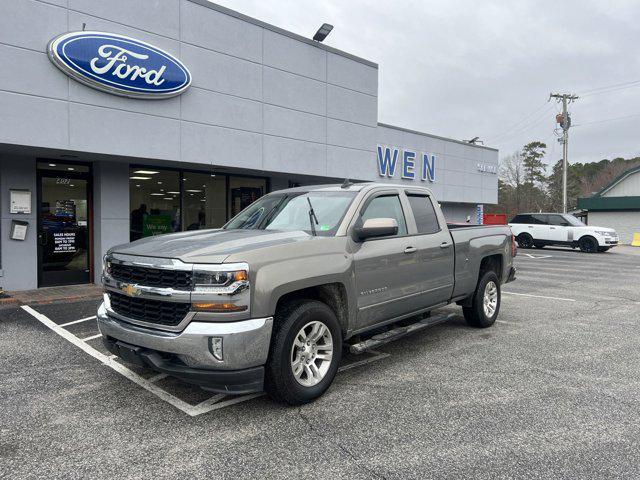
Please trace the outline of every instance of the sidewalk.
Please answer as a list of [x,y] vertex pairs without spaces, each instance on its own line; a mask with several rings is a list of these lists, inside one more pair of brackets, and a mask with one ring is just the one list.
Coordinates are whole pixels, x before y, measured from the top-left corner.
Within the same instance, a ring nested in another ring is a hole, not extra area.
[[83,300],[99,299],[102,294],[102,290],[101,286],[92,284],[77,285],[52,287],[46,287],[34,290],[16,291],[6,291],[0,299],[0,308],[5,306],[32,305],[37,305],[51,303],[60,303],[73,302]]

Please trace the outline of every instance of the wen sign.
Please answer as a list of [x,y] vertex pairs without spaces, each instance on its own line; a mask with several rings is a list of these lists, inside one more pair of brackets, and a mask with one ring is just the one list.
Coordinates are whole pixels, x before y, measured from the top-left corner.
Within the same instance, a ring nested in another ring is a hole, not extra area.
[[399,170],[401,178],[412,180],[419,178],[423,181],[435,182],[436,178],[435,170],[436,156],[425,153],[418,154],[414,151],[406,149],[401,149],[382,146],[377,146],[377,153],[378,172],[381,177],[386,177],[393,178]]
[[95,89],[126,97],[155,99],[172,97],[180,94],[188,88],[191,82],[191,75],[187,68],[176,58],[160,49],[149,44],[126,36],[101,32],[82,31],[63,34],[51,40],[48,46],[48,55],[52,62],[68,76]]

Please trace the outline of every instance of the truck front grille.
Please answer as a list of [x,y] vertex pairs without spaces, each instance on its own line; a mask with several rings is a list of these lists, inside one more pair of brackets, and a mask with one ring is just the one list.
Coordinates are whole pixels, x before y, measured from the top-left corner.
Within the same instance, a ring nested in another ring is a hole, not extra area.
[[113,292],[109,292],[110,303],[113,311],[128,318],[154,324],[165,326],[177,326],[184,319],[190,308],[190,303],[172,302],[160,301],[135,297],[131,297]]
[[191,290],[192,286],[192,271],[150,268],[112,263],[109,272],[110,276],[116,280],[124,282],[137,284],[151,287],[172,288],[178,290]]

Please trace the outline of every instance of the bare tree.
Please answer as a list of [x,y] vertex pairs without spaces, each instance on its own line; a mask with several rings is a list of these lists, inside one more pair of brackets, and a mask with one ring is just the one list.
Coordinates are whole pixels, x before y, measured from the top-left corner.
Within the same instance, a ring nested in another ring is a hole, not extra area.
[[510,205],[505,205],[509,211],[519,212],[522,205],[522,192],[525,179],[525,171],[524,160],[521,152],[517,151],[503,159],[500,166],[500,178],[505,185],[507,185],[513,194],[513,200]]
[[629,169],[640,165],[640,161],[632,161],[634,160],[625,161],[622,159],[614,159],[599,172],[591,178],[587,177],[583,177],[581,180],[581,192],[582,196],[590,196],[594,193],[600,190],[623,173]]

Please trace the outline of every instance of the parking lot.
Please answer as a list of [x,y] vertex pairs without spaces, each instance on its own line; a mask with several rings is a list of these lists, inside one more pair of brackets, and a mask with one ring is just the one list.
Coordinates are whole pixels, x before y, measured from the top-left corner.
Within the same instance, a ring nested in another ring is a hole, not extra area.
[[496,326],[483,330],[467,327],[457,306],[445,309],[458,313],[453,320],[358,357],[348,356],[332,388],[316,402],[297,408],[285,407],[259,395],[232,397],[212,394],[114,359],[102,346],[95,320],[96,301],[1,309],[0,364],[0,476],[15,478],[73,478],[100,477],[173,478],[177,477],[240,478],[636,478],[640,476],[640,288],[640,255],[630,248],[621,247],[604,254],[587,254],[566,249],[521,250],[516,260],[518,281],[504,286],[501,312]]

